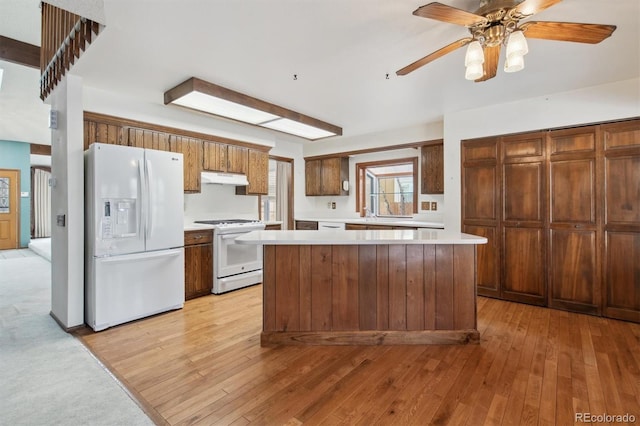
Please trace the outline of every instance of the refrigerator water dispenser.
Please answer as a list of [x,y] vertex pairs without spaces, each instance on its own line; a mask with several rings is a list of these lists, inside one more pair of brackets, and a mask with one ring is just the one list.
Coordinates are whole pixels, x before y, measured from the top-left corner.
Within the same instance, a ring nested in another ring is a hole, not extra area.
[[101,231],[102,239],[122,238],[131,237],[136,237],[138,233],[138,226],[136,204],[136,199],[105,199],[103,202],[103,216],[101,222]]

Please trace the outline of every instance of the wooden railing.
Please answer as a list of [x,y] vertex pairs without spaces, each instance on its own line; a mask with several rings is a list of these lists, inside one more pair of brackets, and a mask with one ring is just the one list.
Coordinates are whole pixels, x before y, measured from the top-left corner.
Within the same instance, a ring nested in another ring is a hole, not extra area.
[[93,37],[99,33],[100,24],[49,4],[42,2],[42,25],[40,67],[41,71],[40,88],[40,97],[44,100],[71,67],[75,61],[91,42]]

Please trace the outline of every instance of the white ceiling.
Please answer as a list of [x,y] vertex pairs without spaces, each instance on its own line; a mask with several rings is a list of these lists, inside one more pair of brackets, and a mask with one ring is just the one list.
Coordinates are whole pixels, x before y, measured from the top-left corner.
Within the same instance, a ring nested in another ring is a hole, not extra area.
[[[565,0],[533,17],[537,20],[614,24],[618,26],[612,37],[597,45],[529,39],[529,53],[525,58],[526,68],[519,73],[507,74],[502,71],[502,57],[497,77],[482,84],[464,80],[464,49],[460,49],[403,77],[396,76],[395,71],[437,49],[468,34],[464,27],[413,16],[411,12],[429,0],[208,0],[104,0],[105,29],[74,68],[74,73],[81,76],[85,85],[134,96],[145,102],[162,104],[164,92],[188,78],[194,76],[343,127],[345,137],[439,121],[449,112],[512,101],[640,77],[640,0]],[[39,45],[39,2],[32,0],[0,0],[0,34]],[[479,0],[442,0],[446,4],[473,12],[479,4]]]

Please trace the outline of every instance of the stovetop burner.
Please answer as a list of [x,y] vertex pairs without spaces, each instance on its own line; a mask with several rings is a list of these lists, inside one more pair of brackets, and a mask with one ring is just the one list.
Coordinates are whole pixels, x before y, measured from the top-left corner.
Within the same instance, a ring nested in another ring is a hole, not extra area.
[[195,223],[206,224],[210,225],[231,224],[252,223],[256,223],[260,222],[256,220],[244,219],[219,219],[215,220],[205,220],[195,221]]

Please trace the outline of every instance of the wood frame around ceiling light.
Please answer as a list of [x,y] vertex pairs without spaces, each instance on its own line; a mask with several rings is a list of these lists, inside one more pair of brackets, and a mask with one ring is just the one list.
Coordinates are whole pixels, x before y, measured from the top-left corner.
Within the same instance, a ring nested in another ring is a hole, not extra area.
[[[334,133],[336,137],[342,135],[342,128],[325,122],[279,106],[223,87],[194,77],[192,77],[164,93],[164,104],[167,105],[180,98],[192,92],[198,92],[239,104],[265,112],[300,123]],[[198,111],[213,115],[205,111],[198,110]],[[233,120],[238,122],[247,123],[240,120]],[[259,127],[266,128],[265,126],[255,125]],[[229,119],[234,119],[228,117],[220,116]],[[324,138],[318,138],[313,140],[318,140]],[[192,108],[184,107],[188,109]]]

